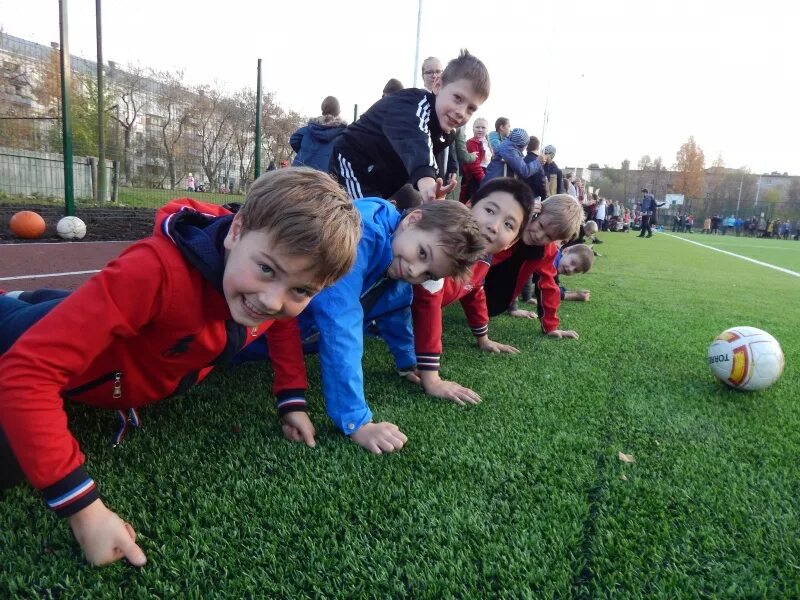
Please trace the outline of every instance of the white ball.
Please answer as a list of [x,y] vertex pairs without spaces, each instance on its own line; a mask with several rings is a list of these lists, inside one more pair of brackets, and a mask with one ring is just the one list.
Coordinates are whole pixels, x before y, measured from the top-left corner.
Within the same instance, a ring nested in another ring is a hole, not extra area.
[[727,385],[736,389],[752,391],[763,390],[776,381],[784,371],[784,354],[777,340],[767,332],[753,327],[740,326],[728,329],[716,337],[708,349],[708,363],[712,373]]
[[56,228],[57,233],[61,238],[66,240],[81,239],[86,235],[86,225],[80,218],[73,216],[66,216],[58,221]]

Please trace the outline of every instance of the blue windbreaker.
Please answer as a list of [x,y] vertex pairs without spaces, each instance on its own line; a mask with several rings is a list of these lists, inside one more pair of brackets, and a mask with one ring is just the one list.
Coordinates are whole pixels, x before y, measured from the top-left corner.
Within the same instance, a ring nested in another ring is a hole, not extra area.
[[[317,343],[322,373],[323,393],[328,414],[335,424],[348,436],[373,418],[365,398],[362,366],[364,326],[375,319],[381,336],[387,342],[399,369],[410,369],[416,364],[410,308],[412,297],[412,285],[400,280],[386,279],[386,272],[392,261],[392,239],[402,217],[392,204],[379,198],[362,198],[355,202],[362,219],[362,232],[355,265],[345,277],[316,295],[298,318],[304,345]],[[368,302],[369,292],[376,286],[382,286],[383,290],[375,302]],[[362,298],[365,304],[372,304],[365,316]]]

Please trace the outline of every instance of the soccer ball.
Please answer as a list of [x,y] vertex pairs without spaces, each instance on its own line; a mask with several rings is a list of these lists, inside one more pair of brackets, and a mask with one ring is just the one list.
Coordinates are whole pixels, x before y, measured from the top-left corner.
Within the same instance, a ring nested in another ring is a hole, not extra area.
[[13,215],[9,223],[10,230],[18,237],[24,239],[36,239],[41,237],[45,231],[46,227],[45,221],[38,213],[31,211],[20,211]]
[[784,368],[784,354],[777,340],[767,332],[753,327],[740,326],[725,330],[715,338],[708,350],[708,363],[712,373],[727,385],[740,390],[756,391],[765,389],[779,378]]
[[66,216],[59,220],[56,227],[57,233],[61,238],[66,240],[81,239],[86,235],[86,225],[80,218],[73,216]]

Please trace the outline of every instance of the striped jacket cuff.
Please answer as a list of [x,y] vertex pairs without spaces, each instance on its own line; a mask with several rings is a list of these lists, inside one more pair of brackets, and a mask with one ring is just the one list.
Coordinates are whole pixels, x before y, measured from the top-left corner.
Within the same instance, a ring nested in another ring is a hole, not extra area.
[[417,354],[417,363],[419,371],[440,371],[440,354]]
[[291,412],[299,411],[308,412],[304,389],[290,389],[288,390],[283,390],[277,394],[276,405],[278,416],[281,417]]
[[476,337],[480,337],[488,335],[489,325],[488,323],[480,326],[475,327],[471,327],[472,334]]
[[44,489],[43,494],[49,508],[53,510],[59,517],[68,517],[81,510],[99,498],[99,493],[94,480],[89,477],[82,465],[56,483]]

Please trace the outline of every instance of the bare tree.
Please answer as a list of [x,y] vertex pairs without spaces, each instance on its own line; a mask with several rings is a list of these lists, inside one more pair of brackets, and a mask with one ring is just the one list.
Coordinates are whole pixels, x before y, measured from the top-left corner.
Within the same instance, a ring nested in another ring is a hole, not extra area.
[[128,64],[125,70],[111,70],[108,75],[108,88],[114,90],[116,104],[109,108],[110,114],[119,124],[122,129],[123,141],[122,170],[125,185],[132,185],[131,141],[133,129],[140,116],[151,102],[152,97],[147,88],[148,79],[145,69],[139,65]]
[[238,179],[239,191],[243,192],[247,182],[250,180],[254,165],[255,151],[254,139],[255,135],[256,99],[255,91],[246,87],[234,95],[233,102],[234,109],[233,126],[234,135],[233,146],[238,165]]
[[191,161],[191,156],[187,156],[187,150],[185,140],[192,116],[192,104],[188,90],[182,85],[183,75],[182,71],[153,72],[153,78],[160,84],[161,94],[155,99],[162,118],[160,125],[160,142],[163,147],[164,157],[170,189],[174,188],[185,175],[183,165],[178,164],[182,162]]
[[233,101],[223,96],[219,89],[204,85],[196,89],[196,96],[193,110],[195,119],[197,123],[197,135],[200,139],[202,148],[201,153],[201,166],[212,188],[216,188],[219,183],[219,173],[220,167],[227,158],[229,148],[233,142],[234,136],[234,129],[233,124],[235,111]]
[[653,162],[650,156],[646,154],[641,157],[638,163],[638,170],[649,170],[653,168]]
[[288,160],[294,153],[289,143],[290,137],[296,130],[307,122],[307,118],[294,111],[287,111],[274,102],[274,98],[270,94],[265,100],[262,121],[264,125],[263,137],[268,160]]

